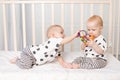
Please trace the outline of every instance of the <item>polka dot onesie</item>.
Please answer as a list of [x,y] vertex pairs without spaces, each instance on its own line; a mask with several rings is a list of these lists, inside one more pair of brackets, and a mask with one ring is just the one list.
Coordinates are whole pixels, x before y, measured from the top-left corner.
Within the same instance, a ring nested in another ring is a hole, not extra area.
[[[103,54],[98,54],[98,53],[94,51],[95,50],[90,47],[86,47],[84,51],[86,56],[86,57],[90,57],[93,58],[97,57],[101,58],[106,59],[106,56]],[[93,40],[97,43],[95,44],[98,44],[99,48],[100,46],[103,51],[104,49],[104,53],[105,52],[107,48],[107,44],[105,38],[101,35],[95,39]]]
[[[85,56],[86,57],[78,57],[71,63],[80,64],[80,68],[85,69],[96,69],[105,67],[107,63],[107,59],[105,54],[98,54],[98,53],[94,51],[95,50],[90,47],[86,46],[84,50]],[[98,43],[99,48],[100,46],[103,51],[104,49],[104,53],[105,52],[107,48],[107,44],[105,39],[101,34],[100,36],[94,39],[94,40],[96,43],[97,45]]]
[[16,63],[20,68],[24,69],[28,69],[33,67],[33,65],[40,65],[44,64],[48,62],[51,62],[56,59],[54,58],[57,56],[61,56],[62,52],[61,53],[62,50],[60,49],[62,49],[60,44],[63,39],[61,38],[51,38],[47,40],[47,41],[42,44],[38,45],[34,45],[27,47],[24,49],[23,50],[21,54],[20,59],[19,57],[16,61]]
[[56,56],[60,56],[61,55],[60,46],[59,48],[60,44],[61,40],[62,42],[62,38],[50,38],[49,40],[42,44],[36,46],[32,46],[30,49],[32,53],[36,60],[36,64],[39,65],[43,64],[47,62],[50,62],[54,60]]

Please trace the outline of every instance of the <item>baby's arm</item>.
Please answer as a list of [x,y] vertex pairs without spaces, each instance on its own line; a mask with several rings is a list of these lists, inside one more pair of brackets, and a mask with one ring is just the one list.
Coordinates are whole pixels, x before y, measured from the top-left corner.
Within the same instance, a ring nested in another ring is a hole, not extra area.
[[76,33],[71,36],[67,37],[66,37],[62,40],[61,45],[62,45],[66,44],[70,42],[77,37],[78,33],[77,31]]
[[93,41],[92,40],[87,42],[88,46],[91,46],[97,53],[102,54],[104,53],[104,50],[97,44]]
[[[65,68],[72,68],[72,64],[68,63],[65,62],[61,56],[57,56],[56,58],[61,65]],[[76,33],[69,37],[64,38],[60,44],[62,45],[66,44],[70,42],[75,38],[78,36],[78,32],[76,32]]]
[[86,46],[83,42],[81,45],[81,50],[84,50]]

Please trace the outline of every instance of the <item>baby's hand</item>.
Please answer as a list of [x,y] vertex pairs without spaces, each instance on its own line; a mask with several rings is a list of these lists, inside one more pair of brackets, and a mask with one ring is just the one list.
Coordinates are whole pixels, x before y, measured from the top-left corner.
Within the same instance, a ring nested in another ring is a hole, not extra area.
[[75,35],[77,39],[78,36],[79,38],[79,31],[80,30],[76,31]]
[[91,40],[87,42],[87,45],[91,47],[95,45],[93,44],[96,43],[92,40]]
[[85,43],[81,43],[81,49],[84,50],[86,46],[86,44]]

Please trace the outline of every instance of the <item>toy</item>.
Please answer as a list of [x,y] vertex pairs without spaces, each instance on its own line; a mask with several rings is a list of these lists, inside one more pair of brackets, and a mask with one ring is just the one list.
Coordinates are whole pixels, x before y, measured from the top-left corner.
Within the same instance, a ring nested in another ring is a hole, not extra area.
[[80,40],[86,45],[87,45],[87,41],[92,40],[94,40],[94,36],[93,35],[89,35],[85,30],[80,30],[78,33],[78,37],[80,37]]

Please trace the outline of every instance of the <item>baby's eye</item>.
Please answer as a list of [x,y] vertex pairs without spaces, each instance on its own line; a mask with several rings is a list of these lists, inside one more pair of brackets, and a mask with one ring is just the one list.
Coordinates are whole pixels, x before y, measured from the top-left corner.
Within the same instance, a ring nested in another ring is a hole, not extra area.
[[95,29],[92,29],[92,31],[95,31]]
[[60,33],[63,34],[63,32]]
[[87,30],[90,31],[90,29]]

